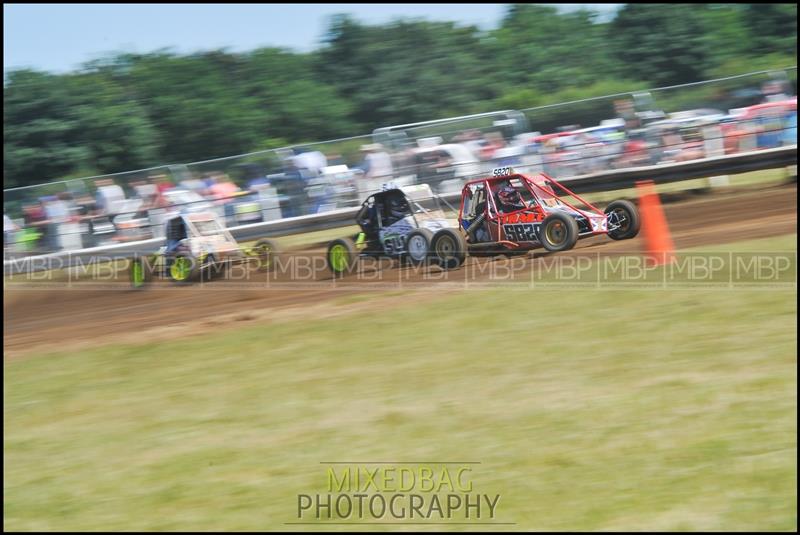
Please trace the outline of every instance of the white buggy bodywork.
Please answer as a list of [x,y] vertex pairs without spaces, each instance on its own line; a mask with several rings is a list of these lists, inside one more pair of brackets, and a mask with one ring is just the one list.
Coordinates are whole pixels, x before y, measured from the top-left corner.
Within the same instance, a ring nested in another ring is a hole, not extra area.
[[214,262],[222,262],[245,257],[239,245],[217,216],[211,212],[197,212],[176,215],[167,219],[164,224],[164,232],[168,242],[159,250],[159,254],[181,253],[188,253],[202,262],[211,257]]
[[411,213],[393,224],[380,228],[379,233],[379,238],[386,254],[391,255],[398,254],[408,249],[407,237],[416,229],[427,229],[433,234],[442,229],[458,229],[457,219],[447,218],[439,202],[439,197],[435,195],[428,184],[419,184],[397,188],[405,195]]

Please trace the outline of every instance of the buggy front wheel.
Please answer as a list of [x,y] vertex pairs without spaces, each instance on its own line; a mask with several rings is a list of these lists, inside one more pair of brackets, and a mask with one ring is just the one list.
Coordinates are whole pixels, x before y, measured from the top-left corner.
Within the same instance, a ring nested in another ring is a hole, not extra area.
[[426,263],[429,259],[433,234],[429,229],[419,228],[409,233],[406,240],[406,246],[407,252],[406,257],[409,262],[414,265],[420,265]]
[[638,211],[636,207],[632,202],[625,200],[615,200],[606,207],[605,212],[607,217],[608,235],[611,239],[618,240],[630,239],[635,237],[639,233],[641,223]]
[[326,258],[328,266],[335,277],[340,277],[350,272],[354,268],[358,258],[358,253],[355,243],[350,238],[343,238],[332,241],[328,248]]

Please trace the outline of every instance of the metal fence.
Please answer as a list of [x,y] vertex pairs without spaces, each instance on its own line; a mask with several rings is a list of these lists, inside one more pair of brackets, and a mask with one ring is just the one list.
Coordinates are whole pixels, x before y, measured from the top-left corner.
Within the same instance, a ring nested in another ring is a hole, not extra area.
[[[785,167],[797,162],[797,145],[700,159],[685,162],[633,168],[563,179],[571,190],[577,193],[593,192],[632,187],[637,180],[650,179],[660,184],[723,174],[732,174],[756,170]],[[155,252],[163,245],[163,239],[152,239],[130,243],[124,243],[75,251],[64,251],[41,255],[4,255],[4,275],[46,271],[85,266]],[[343,208],[322,213],[230,227],[231,234],[238,240],[247,240],[334,228],[352,224],[359,208]],[[457,204],[459,193],[439,197],[445,202]]]
[[483,175],[498,166],[513,166],[523,172],[544,171],[560,179],[642,166],[662,165],[796,144],[796,96],[796,66],[782,71],[767,71],[691,84],[580,100],[522,110],[508,110],[426,122],[377,128],[372,134],[209,160],[4,190],[4,215],[13,222],[4,224],[4,251],[16,255],[80,249],[161,237],[164,217],[174,211],[215,211],[231,227],[351,208],[386,184],[429,183],[438,194],[449,195],[459,191],[465,181]]

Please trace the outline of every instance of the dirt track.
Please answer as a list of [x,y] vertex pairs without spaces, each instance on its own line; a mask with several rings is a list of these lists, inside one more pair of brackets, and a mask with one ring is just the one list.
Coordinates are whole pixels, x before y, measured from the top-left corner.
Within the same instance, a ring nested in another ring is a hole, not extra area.
[[[386,292],[421,288],[427,292],[443,284],[440,277],[429,278],[437,271],[421,272],[387,263],[368,280],[346,280],[336,284],[325,269],[323,256],[318,251],[304,251],[299,257],[305,260],[296,266],[295,274],[308,275],[305,282],[289,282],[293,277],[286,273],[275,276],[257,273],[246,282],[222,280],[203,285],[178,288],[164,284],[139,292],[130,291],[123,282],[102,288],[83,283],[68,289],[17,289],[4,291],[4,347],[7,356],[74,345],[87,346],[114,341],[155,340],[206,331],[227,323],[219,318],[236,321],[260,319],[256,311],[283,312],[290,314],[323,316],[337,311],[330,301],[348,294],[383,292],[389,300],[393,294]],[[744,193],[722,193],[665,205],[666,213],[676,246],[683,248],[760,238],[797,232],[797,188],[794,184]],[[609,255],[642,251],[641,238],[623,242],[614,242],[604,237],[581,240],[572,254],[594,253]],[[492,258],[469,258],[464,268],[442,275],[448,281],[479,280],[487,275],[479,268]],[[537,253],[516,261],[526,271],[542,260],[543,254]]]

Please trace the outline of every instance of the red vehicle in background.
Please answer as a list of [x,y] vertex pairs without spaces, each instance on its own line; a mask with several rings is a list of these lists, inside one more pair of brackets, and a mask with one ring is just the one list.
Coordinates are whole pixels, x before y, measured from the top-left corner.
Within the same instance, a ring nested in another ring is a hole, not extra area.
[[764,103],[739,109],[738,113],[734,115],[734,120],[721,126],[724,137],[725,154],[731,154],[753,150],[780,146],[785,134],[785,130],[788,126],[788,119],[797,113],[797,97],[789,99]]

